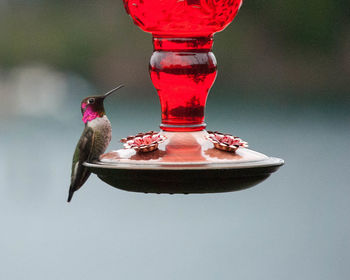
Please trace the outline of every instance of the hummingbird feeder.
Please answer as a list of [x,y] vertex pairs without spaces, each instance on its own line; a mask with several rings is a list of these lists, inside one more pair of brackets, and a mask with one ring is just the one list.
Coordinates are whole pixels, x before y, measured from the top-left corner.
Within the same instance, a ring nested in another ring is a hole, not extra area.
[[285,163],[282,159],[267,156],[247,148],[247,143],[239,138],[225,133],[205,131],[204,118],[205,106],[208,93],[213,84],[217,74],[217,64],[212,49],[214,33],[221,31],[234,19],[242,4],[242,0],[124,0],[125,9],[136,25],[144,31],[152,34],[154,50],[149,66],[150,76],[159,96],[162,114],[161,131],[144,133],[122,139],[125,148],[103,154],[98,162],[87,162],[83,164],[105,182],[113,186],[124,190],[149,193],[208,193],[234,191],[250,187],[260,183]]

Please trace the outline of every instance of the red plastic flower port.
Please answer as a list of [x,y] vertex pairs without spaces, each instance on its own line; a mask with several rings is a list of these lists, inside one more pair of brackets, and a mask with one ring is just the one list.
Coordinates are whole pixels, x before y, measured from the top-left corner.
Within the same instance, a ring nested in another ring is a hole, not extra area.
[[121,139],[121,142],[124,143],[124,148],[127,149],[134,149],[135,151],[144,153],[145,152],[149,152],[154,151],[158,149],[158,145],[163,142],[166,138],[165,136],[160,134],[159,132],[149,131],[150,132],[142,133],[138,133],[137,135],[133,136],[129,136],[126,138]]
[[215,132],[209,131],[207,131],[209,135],[208,134],[208,139],[212,142],[217,149],[229,152],[234,152],[240,147],[244,147],[244,148],[248,147],[248,143],[244,141],[238,137],[227,134],[220,133],[216,131]]

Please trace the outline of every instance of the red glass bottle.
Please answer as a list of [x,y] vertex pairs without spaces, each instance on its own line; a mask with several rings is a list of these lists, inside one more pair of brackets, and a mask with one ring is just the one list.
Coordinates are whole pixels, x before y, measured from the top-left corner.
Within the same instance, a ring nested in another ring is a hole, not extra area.
[[242,0],[124,0],[124,4],[127,11],[133,19],[135,24],[145,31],[152,33],[153,37],[154,52],[150,61],[150,76],[159,96],[162,110],[162,121],[161,128],[166,131],[197,131],[205,128],[204,117],[205,106],[208,93],[215,80],[217,68],[215,56],[211,51],[213,41],[212,37],[214,33],[222,30],[233,20],[242,4]]

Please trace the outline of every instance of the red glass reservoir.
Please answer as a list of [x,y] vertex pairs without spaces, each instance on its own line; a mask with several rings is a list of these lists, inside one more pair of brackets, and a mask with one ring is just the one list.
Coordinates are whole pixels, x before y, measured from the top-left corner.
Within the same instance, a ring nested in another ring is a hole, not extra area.
[[127,11],[133,19],[135,24],[145,31],[153,34],[154,51],[150,63],[150,76],[159,96],[162,110],[162,120],[161,129],[168,131],[193,131],[205,129],[204,116],[205,105],[208,93],[215,80],[216,74],[216,59],[211,50],[213,42],[211,37],[214,33],[222,30],[233,20],[242,4],[242,0],[124,0],[124,4]]
[[212,38],[204,37],[199,38],[154,38],[154,52],[150,61],[150,74],[153,83],[158,92],[160,100],[162,113],[162,120],[161,129],[169,131],[188,131],[201,130],[205,128],[204,119],[204,110],[208,93],[216,77],[216,58],[210,50],[212,45]]

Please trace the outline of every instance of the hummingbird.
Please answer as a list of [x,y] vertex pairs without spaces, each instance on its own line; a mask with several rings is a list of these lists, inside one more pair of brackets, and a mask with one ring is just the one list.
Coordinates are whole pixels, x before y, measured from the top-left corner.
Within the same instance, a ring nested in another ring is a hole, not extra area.
[[84,98],[81,103],[82,120],[85,124],[84,130],[77,145],[73,156],[71,178],[71,182],[67,202],[70,202],[73,196],[74,192],[78,190],[87,180],[91,173],[83,164],[85,161],[90,162],[99,159],[100,155],[104,153],[111,140],[112,128],[109,120],[106,115],[104,107],[104,100],[109,96],[125,85],[121,85],[100,96],[92,96]]

